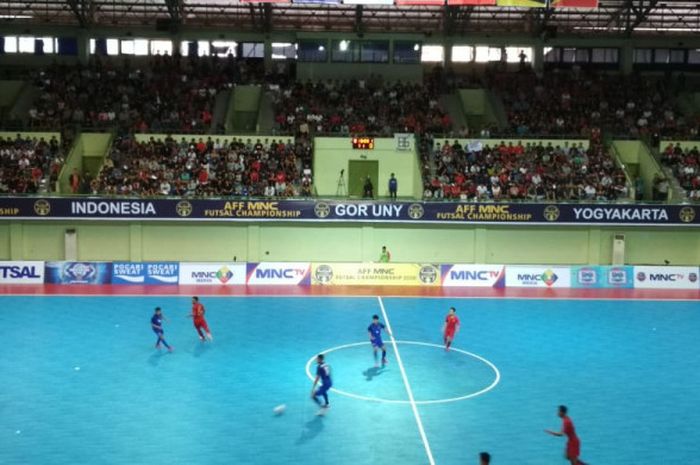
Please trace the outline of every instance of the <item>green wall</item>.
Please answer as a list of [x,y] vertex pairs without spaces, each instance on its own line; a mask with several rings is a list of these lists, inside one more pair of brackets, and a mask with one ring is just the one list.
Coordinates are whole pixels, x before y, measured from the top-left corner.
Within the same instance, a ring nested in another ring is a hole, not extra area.
[[230,99],[225,122],[225,129],[227,133],[231,133],[245,131],[255,131],[256,128],[262,90],[259,85],[242,85],[234,88]]
[[581,139],[538,139],[516,138],[510,138],[480,139],[474,138],[470,139],[458,138],[444,138],[440,139],[435,139],[435,144],[439,143],[443,146],[446,142],[452,144],[456,139],[465,148],[470,142],[480,142],[491,147],[500,145],[504,141],[507,145],[510,141],[515,145],[520,142],[523,145],[530,144],[537,145],[541,143],[542,145],[546,146],[551,143],[554,147],[559,146],[563,147],[572,146],[577,146],[582,145],[586,150],[589,146],[589,141]]
[[644,199],[648,200],[652,199],[653,178],[658,174],[662,174],[661,168],[654,157],[649,151],[645,143],[637,140],[617,140],[612,143],[624,165],[637,165],[629,171],[636,171],[642,177],[644,189]]
[[0,80],[0,109],[9,110],[14,104],[21,91],[25,84],[24,81],[14,80]]
[[259,140],[264,144],[270,143],[274,140],[278,141],[282,141],[286,144],[293,144],[295,138],[288,136],[282,136],[251,134],[229,135],[212,135],[182,134],[150,133],[148,134],[135,134],[134,137],[137,142],[146,142],[152,138],[155,140],[162,140],[168,137],[172,137],[175,141],[179,141],[183,138],[188,141],[201,139],[206,140],[210,138],[215,141],[218,140],[224,143],[230,143],[233,139],[240,140],[245,142],[250,139],[253,143]]
[[316,137],[314,141],[314,184],[318,195],[322,197],[336,196],[340,171],[344,170],[345,182],[348,186],[348,161],[353,160],[379,160],[379,179],[378,184],[375,188],[375,197],[388,197],[388,182],[391,172],[395,173],[398,183],[397,196],[402,197],[422,198],[422,183],[420,170],[418,169],[417,154],[415,150],[405,151],[396,151],[396,141],[392,138],[376,138],[374,150],[357,150],[352,148],[350,137]]
[[48,142],[52,137],[56,137],[56,138],[60,143],[61,137],[60,132],[38,132],[16,131],[0,131],[0,138],[10,138],[15,139],[19,133],[21,138],[40,139],[42,138]]
[[71,193],[69,178],[74,169],[77,169],[79,173],[89,172],[92,176],[96,176],[102,164],[107,151],[111,143],[112,133],[80,133],[76,139],[63,167],[59,176],[59,192],[64,193]]
[[660,152],[663,153],[663,152],[669,144],[672,144],[675,148],[676,144],[680,144],[681,148],[684,150],[689,150],[695,148],[700,149],[700,141],[696,140],[697,141],[687,141],[665,140],[661,140],[660,143]]
[[700,265],[700,234],[696,228],[636,228],[491,226],[435,225],[343,224],[215,223],[209,224],[174,222],[165,223],[89,222],[72,222],[42,220],[31,222],[0,221],[0,260],[59,260],[64,258],[64,235],[67,228],[77,230],[79,260],[190,261],[260,261],[377,261],[382,244],[387,245],[396,262],[527,264],[611,264],[613,234],[626,234],[626,263],[631,264],[663,264],[665,259],[676,265]]

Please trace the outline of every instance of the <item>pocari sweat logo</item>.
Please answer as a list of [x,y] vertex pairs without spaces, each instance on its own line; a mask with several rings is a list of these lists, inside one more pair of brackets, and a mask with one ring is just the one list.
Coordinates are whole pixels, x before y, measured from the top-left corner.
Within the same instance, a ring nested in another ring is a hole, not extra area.
[[145,266],[143,263],[115,262],[113,265],[113,269],[112,282],[116,284],[141,284],[145,283]]
[[179,264],[175,262],[165,262],[161,263],[145,263],[146,268],[145,279],[147,284],[178,284]]

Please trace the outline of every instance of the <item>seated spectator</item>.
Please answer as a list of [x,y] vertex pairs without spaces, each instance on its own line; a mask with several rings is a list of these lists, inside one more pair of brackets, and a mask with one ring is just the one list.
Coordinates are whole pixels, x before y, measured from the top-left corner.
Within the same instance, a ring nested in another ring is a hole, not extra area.
[[15,138],[0,139],[0,193],[17,194],[44,192],[51,192],[55,190],[58,177],[64,161],[60,144],[56,138],[51,138],[48,142],[43,138],[25,138],[18,134]]
[[303,141],[296,143],[266,139],[254,142],[234,139],[227,143],[211,137],[176,141],[173,137],[163,140],[151,138],[144,142],[137,142],[131,136],[116,140],[103,168],[91,188],[101,194],[114,195],[142,195],[151,196],[164,195],[187,196],[250,196],[281,197],[298,196],[300,191],[310,195],[312,188],[310,175],[303,181],[298,168],[304,163],[310,164],[311,147]]

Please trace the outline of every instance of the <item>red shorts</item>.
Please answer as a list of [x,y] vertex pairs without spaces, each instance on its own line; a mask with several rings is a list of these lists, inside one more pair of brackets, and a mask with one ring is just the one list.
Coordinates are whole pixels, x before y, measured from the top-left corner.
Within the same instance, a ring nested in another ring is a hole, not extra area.
[[454,330],[456,329],[446,329],[444,333],[444,337],[446,338],[453,339],[456,331]]
[[580,442],[577,437],[576,439],[571,439],[567,442],[566,449],[566,457],[569,459],[578,458],[580,454]]
[[204,331],[208,333],[210,332],[207,323],[205,319],[201,318],[202,319],[195,319],[194,322],[194,327],[203,329]]

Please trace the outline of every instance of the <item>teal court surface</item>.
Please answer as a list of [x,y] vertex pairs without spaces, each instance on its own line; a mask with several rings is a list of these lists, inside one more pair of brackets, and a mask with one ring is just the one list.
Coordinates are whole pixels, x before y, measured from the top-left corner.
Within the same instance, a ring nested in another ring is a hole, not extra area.
[[[582,442],[581,458],[592,465],[697,464],[700,378],[698,340],[700,316],[698,301],[550,300],[375,297],[201,297],[215,341],[201,344],[189,319],[190,299],[184,296],[5,296],[0,297],[0,374],[0,465],[148,464],[347,465],[476,464],[479,451],[491,452],[494,464],[562,465],[565,440],[544,434],[544,429],[560,429],[556,406],[566,403]],[[332,369],[335,390],[330,393],[331,410],[321,418],[310,398],[314,355],[324,352]],[[375,368],[366,330],[373,313],[388,321],[395,338],[385,335],[390,363],[384,368]],[[442,349],[441,326],[448,308],[454,304],[462,324],[452,352]],[[154,306],[161,306],[166,317],[165,335],[175,352],[157,351],[149,322]],[[274,406],[286,404],[283,415],[273,415]]]

